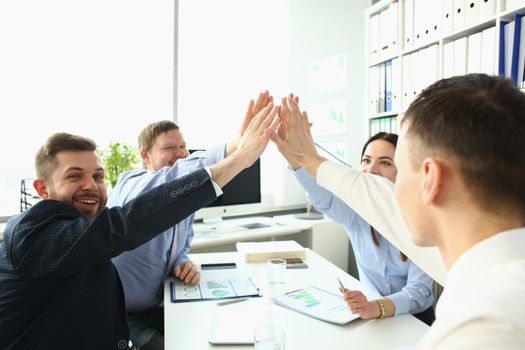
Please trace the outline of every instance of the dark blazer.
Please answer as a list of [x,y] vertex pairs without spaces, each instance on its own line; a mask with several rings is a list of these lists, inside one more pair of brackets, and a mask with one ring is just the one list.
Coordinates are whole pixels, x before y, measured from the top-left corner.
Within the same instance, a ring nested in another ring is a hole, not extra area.
[[133,249],[182,220],[192,213],[214,200],[216,195],[208,174],[203,168],[195,172],[159,186],[139,196],[122,207],[104,208],[97,217],[88,220],[74,207],[59,201],[45,199],[8,222],[0,249],[0,349],[125,349],[128,345],[128,333],[122,287],[116,270],[110,259],[125,251]]

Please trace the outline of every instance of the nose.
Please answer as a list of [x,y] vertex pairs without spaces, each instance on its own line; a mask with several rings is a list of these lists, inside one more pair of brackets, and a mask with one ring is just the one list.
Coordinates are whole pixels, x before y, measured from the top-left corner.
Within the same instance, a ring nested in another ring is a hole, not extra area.
[[371,173],[377,175],[381,175],[380,173],[380,169],[379,164],[375,161],[371,161],[367,166],[365,170],[365,172]]
[[86,177],[82,184],[82,189],[85,190],[92,192],[98,192],[98,187],[94,179],[90,177]]
[[183,158],[187,158],[185,157],[189,156],[189,152],[185,149],[178,149],[176,153],[177,160],[178,159]]

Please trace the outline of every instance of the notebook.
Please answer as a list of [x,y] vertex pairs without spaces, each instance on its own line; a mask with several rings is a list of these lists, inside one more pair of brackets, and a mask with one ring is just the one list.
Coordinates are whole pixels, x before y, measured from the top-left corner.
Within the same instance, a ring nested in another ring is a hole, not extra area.
[[215,345],[243,345],[254,344],[254,333],[255,329],[268,325],[268,320],[267,313],[262,305],[253,301],[256,301],[252,299],[247,301],[221,306],[217,306],[212,322],[208,340],[209,343]]

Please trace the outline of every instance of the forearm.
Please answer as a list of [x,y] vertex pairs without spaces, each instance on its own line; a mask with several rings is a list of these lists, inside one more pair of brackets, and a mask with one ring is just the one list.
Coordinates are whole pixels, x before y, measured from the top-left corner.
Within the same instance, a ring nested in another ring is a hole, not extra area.
[[209,168],[211,172],[213,181],[222,188],[230,181],[239,173],[246,168],[252,165],[243,157],[239,153],[235,152],[227,157],[222,161],[214,165]]

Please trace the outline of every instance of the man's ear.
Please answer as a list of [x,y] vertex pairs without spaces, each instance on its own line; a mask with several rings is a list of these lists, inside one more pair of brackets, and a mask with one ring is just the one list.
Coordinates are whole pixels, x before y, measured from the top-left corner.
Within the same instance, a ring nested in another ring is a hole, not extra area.
[[143,160],[144,164],[146,164],[146,165],[150,163],[149,156],[147,152],[144,150],[142,149],[139,151],[141,159]]
[[49,194],[46,182],[42,179],[38,179],[38,178],[34,180],[33,185],[39,196],[43,199],[47,199],[49,198]]
[[443,182],[444,170],[443,165],[439,161],[434,158],[427,158],[422,162],[423,170],[425,178],[423,183],[422,196],[423,202],[426,206],[437,202],[442,194],[443,186]]

